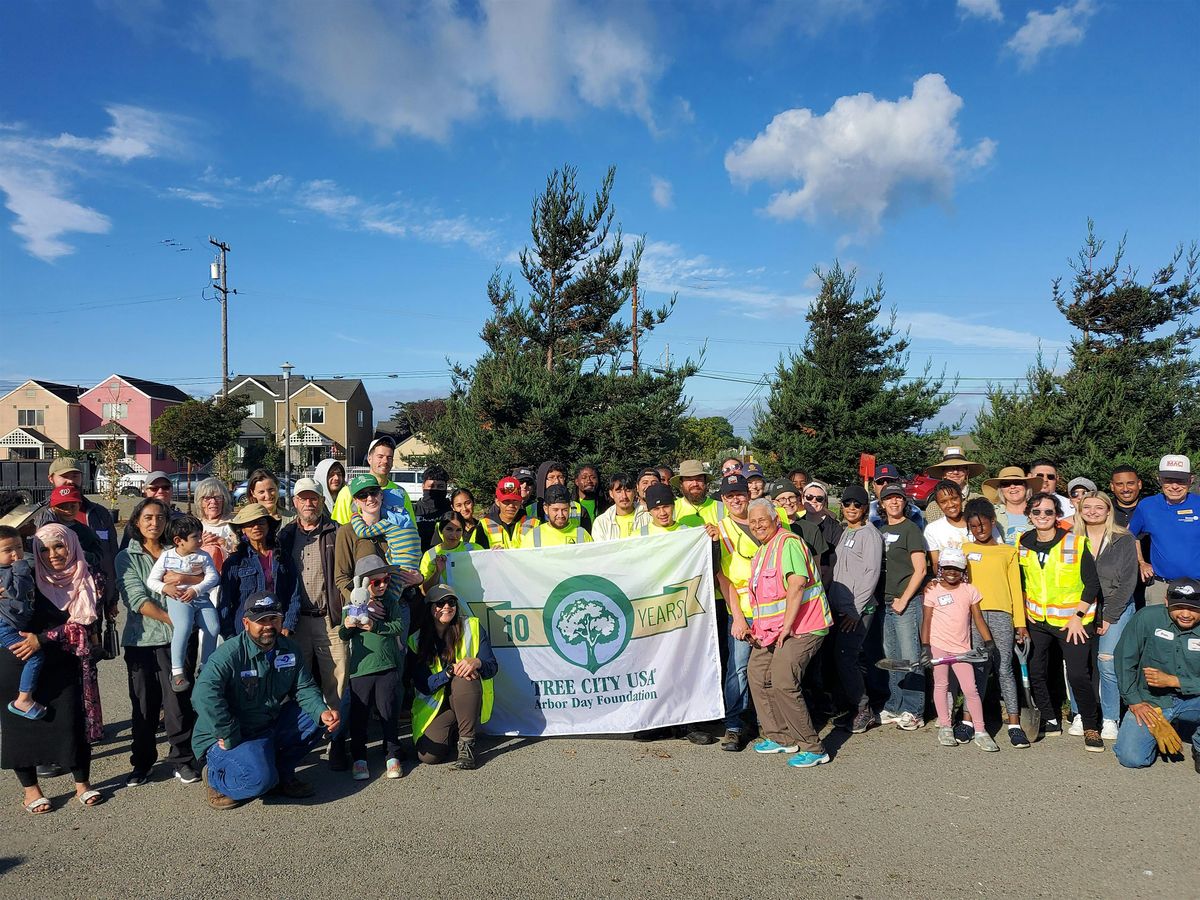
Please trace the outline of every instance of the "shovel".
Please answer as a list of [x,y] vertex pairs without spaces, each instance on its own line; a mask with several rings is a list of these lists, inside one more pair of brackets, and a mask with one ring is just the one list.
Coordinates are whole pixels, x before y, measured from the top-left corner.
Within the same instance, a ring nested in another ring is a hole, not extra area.
[[1014,643],[1014,651],[1019,663],[1022,684],[1024,695],[1024,703],[1020,713],[1020,724],[1030,741],[1036,741],[1040,730],[1041,714],[1034,702],[1032,697],[1027,663],[1029,653],[1028,642],[1022,643]]
[[[963,662],[970,663],[981,663],[986,661],[987,655],[982,648],[961,653],[935,658],[930,661],[929,666],[946,665]],[[913,661],[905,659],[883,658],[876,662],[876,667],[884,671],[901,672],[917,672],[923,668],[919,661]]]

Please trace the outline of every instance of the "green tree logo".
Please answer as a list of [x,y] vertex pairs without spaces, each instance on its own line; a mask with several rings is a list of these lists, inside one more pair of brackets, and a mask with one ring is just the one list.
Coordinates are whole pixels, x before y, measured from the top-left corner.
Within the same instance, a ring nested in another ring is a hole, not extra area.
[[581,575],[565,579],[550,594],[543,612],[545,629],[551,645],[564,660],[594,673],[620,655],[628,644],[632,632],[633,614],[632,604],[619,587],[610,581],[599,576]]

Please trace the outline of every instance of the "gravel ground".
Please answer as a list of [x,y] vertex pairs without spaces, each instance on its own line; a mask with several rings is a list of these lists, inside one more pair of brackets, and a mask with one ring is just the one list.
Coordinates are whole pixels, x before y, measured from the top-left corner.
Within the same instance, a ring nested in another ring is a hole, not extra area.
[[909,734],[890,727],[854,737],[836,731],[828,742],[835,761],[817,769],[789,771],[780,756],[733,754],[672,739],[645,744],[622,739],[499,740],[472,774],[419,765],[400,781],[383,780],[380,751],[372,749],[373,781],[355,782],[313,755],[300,773],[317,785],[317,796],[302,802],[271,799],[221,813],[206,807],[202,785],[182,786],[163,765],[145,787],[123,788],[128,768],[128,704],[123,663],[102,663],[102,692],[109,725],[94,762],[93,781],[109,799],[91,810],[72,802],[69,777],[44,784],[55,810],[36,819],[23,812],[12,772],[0,773],[5,801],[0,807],[0,896],[243,898],[254,893],[283,897],[378,897],[386,891],[425,897],[803,897],[889,898],[994,897],[1198,897],[1195,837],[1200,820],[1200,779],[1190,763],[1158,764],[1148,771],[1124,771],[1110,753],[1086,754],[1081,739],[1064,736],[1024,750],[986,754],[969,745],[950,750],[937,746],[932,726]]

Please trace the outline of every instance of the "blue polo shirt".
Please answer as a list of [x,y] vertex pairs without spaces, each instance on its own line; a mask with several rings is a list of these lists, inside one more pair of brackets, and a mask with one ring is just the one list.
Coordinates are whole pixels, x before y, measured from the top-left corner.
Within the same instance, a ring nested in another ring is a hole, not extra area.
[[1169,504],[1162,494],[1142,499],[1129,522],[1129,530],[1136,536],[1149,535],[1151,539],[1150,562],[1157,576],[1167,580],[1185,577],[1200,578],[1200,497],[1188,493],[1180,504]]

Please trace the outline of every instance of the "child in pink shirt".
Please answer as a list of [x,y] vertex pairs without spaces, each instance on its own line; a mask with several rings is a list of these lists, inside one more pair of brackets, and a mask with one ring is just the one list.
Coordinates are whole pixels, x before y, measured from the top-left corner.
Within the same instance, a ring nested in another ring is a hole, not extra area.
[[[926,586],[923,599],[922,655],[925,659],[969,652],[972,647],[971,625],[973,620],[990,653],[993,645],[992,637],[979,607],[982,597],[977,589],[964,581],[967,566],[965,557],[960,548],[946,547],[939,555],[939,579]],[[942,746],[956,746],[948,691],[950,669],[954,673],[975,727],[974,743],[985,751],[998,751],[997,746],[985,729],[981,698],[976,684],[974,668],[970,662],[933,666],[933,694],[939,720],[938,741]]]

